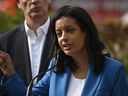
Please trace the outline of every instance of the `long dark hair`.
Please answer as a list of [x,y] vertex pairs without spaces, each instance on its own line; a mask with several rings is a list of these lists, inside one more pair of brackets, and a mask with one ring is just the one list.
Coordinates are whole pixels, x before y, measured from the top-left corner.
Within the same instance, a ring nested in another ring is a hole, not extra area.
[[[55,44],[56,50],[60,49],[60,47],[58,43],[56,34],[55,29],[55,24],[57,20],[64,16],[73,18],[77,23],[80,28],[83,32],[86,32],[87,37],[86,41],[87,51],[90,56],[91,56],[92,60],[95,64],[94,66],[94,70],[95,74],[97,74],[101,73],[104,67],[105,56],[102,54],[103,48],[104,50],[104,46],[103,44],[99,39],[98,32],[96,27],[88,13],[83,9],[79,7],[65,6],[57,10],[56,14],[53,16],[51,24],[52,30],[54,33],[56,37],[56,41]],[[66,55],[62,52],[58,62],[56,70],[58,73],[62,73],[64,72],[66,67],[68,67],[73,71],[77,67],[74,62],[72,58],[72,57]]]

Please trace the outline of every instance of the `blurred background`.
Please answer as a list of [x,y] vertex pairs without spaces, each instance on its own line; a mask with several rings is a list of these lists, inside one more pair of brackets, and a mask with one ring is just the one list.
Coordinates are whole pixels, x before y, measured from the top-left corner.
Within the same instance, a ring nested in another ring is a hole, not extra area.
[[[49,15],[51,15],[52,16],[56,10],[64,5],[68,5],[79,6],[83,8],[88,11],[88,12],[91,16],[97,27],[98,28],[101,40],[105,43],[106,47],[106,51],[109,51],[112,57],[118,60],[124,64],[128,73],[128,0],[52,0],[52,3],[50,4],[49,11]],[[16,1],[14,0],[0,0],[0,33],[6,32],[14,28],[18,25],[24,22],[24,18],[22,12],[19,10],[18,9],[16,5]]]

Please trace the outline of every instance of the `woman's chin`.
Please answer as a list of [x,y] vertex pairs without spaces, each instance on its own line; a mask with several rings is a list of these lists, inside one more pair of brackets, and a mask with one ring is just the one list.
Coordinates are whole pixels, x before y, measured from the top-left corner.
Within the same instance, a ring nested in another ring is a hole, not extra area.
[[72,56],[72,52],[70,51],[64,51],[65,54],[69,56]]

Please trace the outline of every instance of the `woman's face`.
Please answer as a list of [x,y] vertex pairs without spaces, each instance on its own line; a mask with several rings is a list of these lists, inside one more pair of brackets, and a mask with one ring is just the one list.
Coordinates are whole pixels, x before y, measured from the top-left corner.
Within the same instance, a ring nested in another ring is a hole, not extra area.
[[70,17],[62,17],[56,21],[55,24],[55,28],[58,41],[59,45],[65,54],[74,57],[72,56],[77,56],[82,53],[82,54],[84,53],[86,48],[85,47],[85,40],[86,36],[85,32],[82,32],[80,28],[76,22],[75,19],[74,19]]

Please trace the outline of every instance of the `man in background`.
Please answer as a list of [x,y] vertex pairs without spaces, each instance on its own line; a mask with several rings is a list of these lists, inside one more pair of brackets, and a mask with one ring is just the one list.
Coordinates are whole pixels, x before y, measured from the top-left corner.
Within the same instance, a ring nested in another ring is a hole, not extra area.
[[[17,0],[17,4],[18,8],[22,10],[24,15],[25,21],[24,19],[24,24],[21,25],[14,29],[10,31],[0,35],[0,49],[10,54],[13,61],[14,67],[16,71],[20,76],[24,82],[27,87],[32,79],[33,78],[42,71],[46,70],[48,66],[49,62],[49,61],[53,56],[52,46],[53,44],[54,38],[51,31],[50,30],[50,18],[48,17],[48,13],[49,3],[52,1],[50,0]],[[38,79],[39,80],[41,77],[38,78]]]

